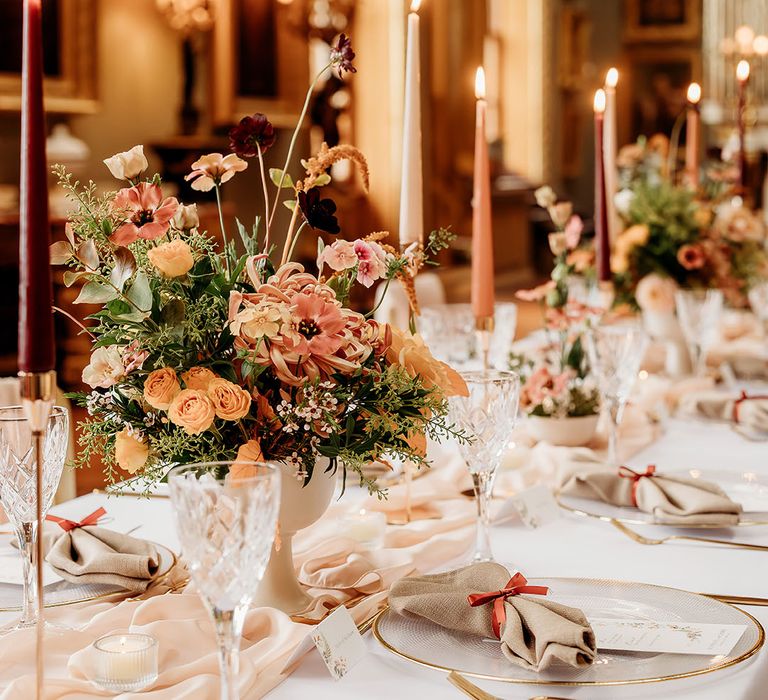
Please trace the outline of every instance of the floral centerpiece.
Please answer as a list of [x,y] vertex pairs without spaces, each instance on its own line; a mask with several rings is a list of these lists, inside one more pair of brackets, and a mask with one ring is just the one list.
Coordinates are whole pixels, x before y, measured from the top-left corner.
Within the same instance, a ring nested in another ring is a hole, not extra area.
[[699,192],[676,184],[666,165],[668,144],[663,136],[658,135],[647,142],[643,141],[623,148],[618,157],[623,188],[616,196],[617,208],[627,227],[615,241],[611,262],[617,288],[617,300],[642,305],[638,286],[645,277],[668,279],[673,285],[685,288],[716,288],[722,290],[727,300],[734,306],[745,306],[747,290],[752,282],[768,273],[768,259],[765,246],[765,227],[758,215],[743,206],[740,199],[731,198],[730,176],[726,168],[711,167]]
[[[581,444],[588,441],[595,432],[600,410],[599,390],[589,375],[588,361],[583,347],[582,336],[587,320],[601,312],[572,297],[572,276],[591,265],[591,252],[579,247],[583,225],[581,219],[573,214],[570,202],[558,202],[553,190],[546,185],[535,192],[537,203],[548,211],[557,230],[549,235],[549,245],[554,257],[554,267],[549,281],[531,290],[520,290],[517,297],[526,301],[540,301],[544,312],[544,324],[548,342],[533,355],[510,354],[510,368],[519,373],[523,381],[519,404],[529,417],[529,425],[537,438],[560,444]],[[578,426],[565,427],[564,419],[587,419],[578,421]],[[556,419],[547,424],[540,419]]]
[[[377,233],[352,241],[318,242],[317,273],[290,261],[297,238],[305,229],[334,235],[340,232],[335,203],[321,189],[330,182],[329,167],[343,158],[357,162],[367,188],[367,165],[362,153],[350,146],[325,147],[317,155],[302,162],[304,174],[294,182],[289,173],[296,138],[306,113],[306,103],[289,146],[285,166],[266,177],[263,155],[276,141],[275,129],[264,114],[248,115],[230,133],[232,154],[209,153],[196,161],[187,177],[194,190],[216,192],[223,247],[200,228],[196,209],[164,195],[159,175],[146,176],[147,164],[141,145],[104,161],[112,174],[127,184],[119,191],[99,196],[93,183],[82,186],[61,168],[55,170],[76,207],[67,226],[67,240],[53,244],[52,262],[65,265],[64,283],[83,285],[76,302],[100,305],[82,328],[93,340],[93,352],[82,378],[92,391],[74,396],[90,415],[80,426],[80,465],[98,456],[111,483],[131,479],[148,486],[162,479],[169,466],[178,463],[270,459],[291,465],[298,480],[309,483],[318,457],[325,457],[330,470],[352,470],[372,492],[378,486],[362,472],[365,464],[392,455],[424,465],[426,437],[460,436],[447,421],[447,397],[467,391],[460,375],[432,356],[420,337],[378,322],[348,306],[353,285],[400,279],[447,243],[449,234],[435,231],[423,249],[404,256],[385,243],[387,233]],[[259,167],[265,210],[249,232],[238,220],[239,247],[227,231],[221,207],[221,188],[255,161]],[[350,42],[343,34],[324,70],[353,71]],[[279,242],[274,210],[281,202],[292,211],[290,224]]]

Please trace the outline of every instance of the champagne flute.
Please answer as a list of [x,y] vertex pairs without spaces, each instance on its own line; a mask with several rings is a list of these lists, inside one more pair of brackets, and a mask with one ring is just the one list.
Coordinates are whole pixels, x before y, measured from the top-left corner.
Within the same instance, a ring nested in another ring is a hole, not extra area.
[[634,324],[600,325],[586,334],[586,346],[591,368],[596,376],[602,397],[607,407],[610,417],[608,452],[608,462],[612,465],[618,465],[617,450],[618,430],[626,403],[637,377],[647,345],[647,337],[640,325]]
[[510,443],[516,419],[520,388],[518,375],[511,372],[491,370],[461,372],[467,386],[469,396],[456,396],[450,398],[450,417],[455,426],[464,432],[469,440],[460,444],[459,449],[472,478],[477,506],[477,528],[476,543],[473,562],[494,561],[490,543],[490,526],[489,503],[497,470]]
[[706,368],[706,355],[713,342],[717,339],[723,304],[723,294],[721,290],[715,289],[699,289],[695,290],[676,290],[675,295],[675,301],[677,314],[681,329],[688,345],[694,372],[699,376],[703,375]]
[[[0,407],[0,500],[18,539],[19,549],[23,558],[23,598],[21,619],[11,626],[3,628],[2,633],[33,626],[37,623],[37,596],[42,594],[37,588],[37,567],[45,564],[37,561],[36,550],[37,537],[42,535],[37,529],[37,507],[36,486],[37,474],[33,436],[24,408],[20,406]],[[66,408],[56,406],[51,409],[43,445],[42,486],[42,510],[44,518],[50,506],[59,483],[66,458],[69,436],[69,416]]]
[[[214,623],[217,638],[221,679],[220,700],[237,700],[239,696],[237,685],[240,640],[247,610],[257,590],[271,554],[280,502],[280,469],[274,464],[237,461],[193,464],[175,467],[170,471],[168,480],[179,540],[192,578]],[[227,474],[234,465],[237,473]]]

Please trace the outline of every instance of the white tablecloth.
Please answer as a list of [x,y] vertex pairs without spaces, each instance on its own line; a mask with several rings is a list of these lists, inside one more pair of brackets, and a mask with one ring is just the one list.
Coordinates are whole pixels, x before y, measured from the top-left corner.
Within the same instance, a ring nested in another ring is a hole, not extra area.
[[[607,524],[569,514],[537,530],[528,530],[517,520],[493,527],[493,544],[497,558],[522,570],[530,579],[539,576],[566,576],[625,579],[681,588],[694,591],[768,597],[768,553],[695,544],[674,543],[654,547],[636,544]],[[345,698],[457,698],[461,696],[439,672],[404,662],[382,649],[370,633],[365,637],[370,653],[342,681],[332,681],[317,653],[310,653],[291,676],[268,695],[270,700],[304,698],[339,700]],[[602,688],[577,688],[512,685],[478,681],[479,685],[503,698],[520,699],[542,694],[593,700],[621,698],[674,698],[702,700],[765,700],[768,696],[768,653],[764,650],[748,661],[732,668],[699,677],[661,683]],[[652,463],[662,470],[696,468],[768,473],[768,443],[749,442],[724,425],[673,420],[662,438],[629,461],[629,466],[640,468]],[[135,534],[164,544],[179,551],[169,501],[163,499],[141,500],[124,497],[108,499],[108,511],[117,523],[143,524]],[[104,495],[91,494],[55,507],[55,514],[78,518],[104,503]],[[768,544],[768,531],[764,528],[740,528],[736,534],[739,539]],[[768,608],[751,607],[746,609],[768,627]]]

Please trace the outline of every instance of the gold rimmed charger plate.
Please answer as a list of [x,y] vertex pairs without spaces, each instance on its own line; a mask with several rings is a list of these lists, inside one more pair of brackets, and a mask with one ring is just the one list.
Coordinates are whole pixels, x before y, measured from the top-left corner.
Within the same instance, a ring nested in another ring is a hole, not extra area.
[[[553,600],[584,609],[595,608],[603,617],[620,616],[630,619],[670,622],[744,624],[747,628],[732,652],[724,656],[599,651],[595,663],[580,670],[563,666],[538,673],[514,666],[503,655],[497,640],[486,640],[447,630],[423,619],[401,616],[386,607],[373,621],[373,635],[384,648],[404,660],[445,673],[453,671],[469,677],[508,683],[561,686],[607,686],[645,684],[708,674],[740,664],[756,654],[764,645],[765,633],[761,624],[750,614],[734,606],[694,593],[674,588],[615,580],[562,578],[528,579],[531,585],[549,585]],[[605,613],[611,604],[616,609],[610,614]],[[630,666],[636,671],[629,675]],[[706,617],[707,610],[713,617]]]
[[[52,602],[45,602],[44,608],[55,608],[79,603],[118,598],[125,599],[135,595],[129,591],[112,586],[107,586],[100,584],[74,584],[63,581],[46,586],[46,590],[54,586],[71,586],[72,595],[64,600],[56,600]],[[163,582],[172,573],[178,562],[178,557],[170,548],[155,542],[150,543],[158,549],[161,559],[159,569],[149,580],[149,585],[156,585]],[[0,606],[0,613],[11,612],[19,612],[22,606]],[[65,589],[55,591],[60,595],[64,594]],[[15,584],[0,584],[1,585],[12,586]],[[21,585],[16,587],[21,589]]]

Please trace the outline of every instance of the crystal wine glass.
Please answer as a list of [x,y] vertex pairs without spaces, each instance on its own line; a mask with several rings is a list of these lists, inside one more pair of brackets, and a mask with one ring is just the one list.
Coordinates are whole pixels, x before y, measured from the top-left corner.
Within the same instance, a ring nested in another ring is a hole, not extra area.
[[647,344],[647,337],[640,325],[633,324],[600,325],[586,334],[586,346],[591,368],[596,376],[603,400],[608,408],[611,422],[609,434],[608,453],[608,462],[613,465],[617,465],[617,447],[618,429],[626,403],[637,377]]
[[472,477],[477,506],[477,531],[475,552],[472,561],[494,561],[490,544],[490,532],[489,503],[497,470],[502,458],[510,443],[516,419],[519,396],[519,378],[514,372],[490,370],[463,372],[462,376],[467,384],[469,395],[452,397],[450,401],[450,416],[457,429],[463,430],[469,441],[460,444],[460,452]]
[[768,340],[768,282],[763,282],[749,289],[748,296],[751,308],[761,324],[764,339]]
[[[12,626],[3,628],[3,632],[34,626],[37,621],[37,569],[36,544],[38,533],[37,523],[36,470],[35,451],[32,433],[24,408],[20,406],[0,407],[0,500],[16,534],[23,559],[23,598],[21,619]],[[69,434],[69,417],[66,408],[56,406],[52,408],[43,444],[42,487],[42,509],[44,517],[50,507],[59,483],[67,453]]]
[[694,372],[698,375],[702,375],[705,369],[706,355],[708,350],[717,338],[723,303],[723,295],[721,290],[713,289],[699,290],[678,290],[675,294],[675,300],[678,319],[682,331],[688,345]]
[[240,640],[247,609],[257,590],[271,554],[280,502],[280,469],[272,464],[238,461],[238,475],[228,475],[232,462],[202,463],[175,467],[170,471],[168,480],[178,535],[191,576],[213,620],[217,638],[221,679],[220,700],[236,700],[239,696],[237,685]]

